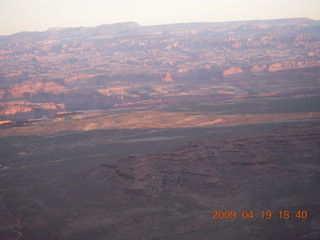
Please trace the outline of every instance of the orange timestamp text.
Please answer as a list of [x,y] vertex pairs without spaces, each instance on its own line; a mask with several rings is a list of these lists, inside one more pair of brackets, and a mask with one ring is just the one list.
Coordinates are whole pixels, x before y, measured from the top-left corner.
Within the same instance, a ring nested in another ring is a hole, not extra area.
[[300,219],[304,220],[308,218],[308,213],[306,210],[292,211],[285,210],[277,211],[269,211],[271,210],[263,211],[249,211],[245,210],[241,211],[218,211],[214,210],[216,211],[212,211],[212,219],[243,219],[270,219],[274,218],[285,219],[285,220],[290,219]]

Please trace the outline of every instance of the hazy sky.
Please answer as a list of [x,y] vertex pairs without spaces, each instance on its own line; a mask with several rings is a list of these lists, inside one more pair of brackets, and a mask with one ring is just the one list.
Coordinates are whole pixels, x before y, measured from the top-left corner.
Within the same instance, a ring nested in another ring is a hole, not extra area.
[[316,20],[320,20],[320,0],[154,0],[44,0],[0,0],[0,35],[9,34],[24,31],[44,31],[51,27],[65,27],[94,26],[119,22],[134,21],[142,25],[151,25],[171,23],[190,22],[209,22],[239,20],[266,19],[301,17],[308,17]]

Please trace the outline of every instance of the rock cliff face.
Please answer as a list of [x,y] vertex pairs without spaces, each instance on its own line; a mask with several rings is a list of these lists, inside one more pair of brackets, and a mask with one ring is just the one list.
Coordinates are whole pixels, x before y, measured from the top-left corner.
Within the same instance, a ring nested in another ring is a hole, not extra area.
[[[286,19],[284,20],[256,21],[244,21],[225,23],[202,23],[180,24],[144,27],[134,23],[126,24],[105,25],[93,28],[51,29],[45,32],[33,33],[21,33],[8,36],[0,36],[0,99],[4,102],[22,100],[37,103],[46,103],[65,104],[67,110],[97,109],[147,100],[156,101],[161,99],[154,99],[154,90],[147,92],[143,86],[152,86],[158,84],[167,84],[178,85],[174,92],[183,84],[195,83],[213,80],[224,80],[263,73],[285,70],[320,66],[319,44],[320,40],[319,34],[320,22],[307,19]],[[104,89],[138,84],[141,89],[127,92],[123,95],[107,93],[100,94]],[[185,91],[180,95],[189,95]],[[164,93],[161,97],[167,97]]]
[[46,115],[53,115],[58,112],[66,110],[65,109],[65,105],[63,104],[47,103],[33,103],[25,101],[16,101],[14,102],[10,102],[0,103],[0,115],[1,119],[11,119],[16,120],[32,118],[39,117]]

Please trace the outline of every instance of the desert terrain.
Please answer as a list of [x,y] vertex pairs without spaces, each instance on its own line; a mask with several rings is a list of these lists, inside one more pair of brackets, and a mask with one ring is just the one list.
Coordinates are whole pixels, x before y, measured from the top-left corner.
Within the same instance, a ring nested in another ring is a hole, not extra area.
[[[7,36],[0,36],[0,120],[10,120],[14,121],[43,116],[52,116],[59,112],[83,110],[110,109],[122,107],[158,105],[168,101],[183,101],[203,96],[219,98],[254,96],[270,96],[296,93],[296,88],[303,81],[307,81],[301,94],[314,95],[319,78],[317,75],[320,64],[319,47],[319,21],[303,18],[260,21],[241,21],[237,22],[176,24],[156,26],[142,26],[133,22],[99,26],[92,28],[81,28],[49,29],[44,32],[23,32]],[[281,71],[311,68],[302,74],[298,72],[289,74]],[[296,79],[291,79],[293,74]]]
[[135,23],[125,23],[86,28],[49,29],[45,32],[24,32],[0,37],[0,240],[44,240],[131,239],[160,240],[231,239],[320,239],[320,188],[320,51],[319,21],[304,18],[261,21],[246,21],[219,23],[194,23],[143,27]]

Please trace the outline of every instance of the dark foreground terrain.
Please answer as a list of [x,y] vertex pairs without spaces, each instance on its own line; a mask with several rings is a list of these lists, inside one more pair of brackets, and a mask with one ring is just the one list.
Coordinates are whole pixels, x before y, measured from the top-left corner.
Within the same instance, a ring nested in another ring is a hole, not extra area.
[[[293,99],[277,98],[241,99],[221,102],[217,105],[211,104],[189,104],[182,108],[171,106],[149,109],[128,109],[77,113],[29,121],[22,124],[1,129],[0,207],[1,219],[0,240],[67,239],[258,239],[318,239],[320,235],[319,172],[320,144],[319,97],[304,97]],[[224,215],[229,213],[224,211],[235,211],[237,216]],[[218,215],[214,211],[223,211]]]

